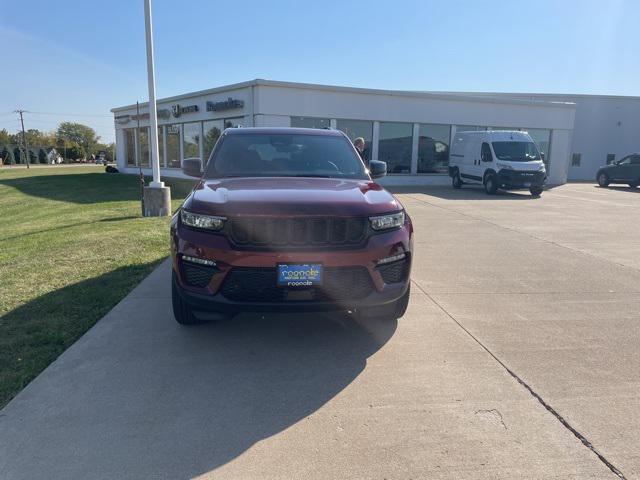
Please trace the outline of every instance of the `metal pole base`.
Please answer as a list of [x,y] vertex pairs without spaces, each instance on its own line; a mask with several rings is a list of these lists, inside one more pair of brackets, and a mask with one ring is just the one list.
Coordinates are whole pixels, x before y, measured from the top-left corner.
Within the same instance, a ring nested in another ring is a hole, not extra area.
[[171,215],[171,202],[170,187],[157,187],[145,186],[143,195],[144,203],[144,217],[154,217],[167,216]]

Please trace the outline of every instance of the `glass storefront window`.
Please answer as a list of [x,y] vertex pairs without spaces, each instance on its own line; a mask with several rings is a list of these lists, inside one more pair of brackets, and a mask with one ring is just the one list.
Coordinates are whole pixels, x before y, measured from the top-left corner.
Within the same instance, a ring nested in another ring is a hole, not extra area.
[[240,126],[244,126],[244,117],[237,117],[239,118],[235,118],[225,119],[224,124],[224,128],[232,128]]
[[413,133],[413,125],[410,123],[381,122],[379,130],[379,145],[378,149],[379,155],[379,160],[387,162],[387,171],[391,174],[402,174],[411,172],[412,141]]
[[306,117],[291,117],[291,127],[306,128],[330,128],[330,119],[326,118]]
[[477,131],[484,131],[488,129],[486,127],[471,125],[456,125],[456,132]]
[[536,144],[539,150],[544,156],[544,162],[547,169],[549,169],[550,149],[550,142],[551,130],[547,129],[526,129],[527,132],[532,138]]
[[159,125],[158,130],[158,153],[159,163],[160,167],[165,166],[165,162],[163,154],[164,153],[163,136],[163,127]]
[[365,141],[364,155],[367,161],[371,159],[371,147],[373,126],[373,122],[360,120],[337,120],[337,129],[343,131],[350,139],[353,142],[355,138],[362,137]]
[[139,128],[139,145],[140,153],[139,164],[144,167],[150,167],[150,159],[149,136],[149,131],[147,127]]
[[167,164],[168,168],[181,168],[180,151],[180,124],[166,125],[167,137],[167,150],[166,154]]
[[418,160],[417,173],[440,173],[447,172],[449,161],[449,148],[451,127],[447,125],[420,124],[419,129]]
[[131,166],[135,166],[136,164],[135,150],[136,146],[135,141],[135,129],[124,129],[125,145],[125,152],[126,164]]
[[201,130],[201,125],[198,121],[197,123],[187,123],[183,124],[183,154],[184,158],[200,158],[200,150],[199,150]]
[[205,121],[203,124],[203,141],[204,163],[208,162],[208,159],[216,143],[220,136],[223,129],[223,120],[214,120],[212,121]]

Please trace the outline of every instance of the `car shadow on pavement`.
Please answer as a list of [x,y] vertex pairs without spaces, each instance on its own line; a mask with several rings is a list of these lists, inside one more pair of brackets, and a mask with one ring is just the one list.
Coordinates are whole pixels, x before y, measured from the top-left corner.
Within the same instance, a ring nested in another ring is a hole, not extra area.
[[595,184],[594,188],[595,188],[603,190],[610,190],[628,192],[636,193],[640,193],[640,188],[633,188],[629,186],[617,185],[610,185],[606,187],[601,187]]
[[[309,314],[244,314],[228,321],[191,326],[179,326],[172,317],[167,275],[171,265],[166,262],[2,410],[0,421],[0,450],[4,450],[4,466],[7,472],[20,472],[19,478],[36,478],[44,471],[51,478],[191,478],[211,472],[235,459],[262,440],[285,431],[309,417],[344,390],[365,370],[368,358],[381,348],[393,335],[398,325],[395,319],[358,321],[343,313]],[[368,407],[368,399],[362,399],[364,409]],[[152,277],[159,280],[144,285]]]
[[302,314],[269,316],[245,315],[226,322],[204,325],[198,328],[177,328],[172,351],[179,355],[166,364],[157,365],[171,380],[154,407],[153,418],[162,419],[162,423],[155,426],[157,443],[149,468],[171,456],[170,464],[178,477],[185,478],[209,472],[229,462],[260,441],[279,433],[310,416],[354,381],[366,367],[367,359],[389,340],[397,326],[397,321],[389,319],[359,323],[341,314]]

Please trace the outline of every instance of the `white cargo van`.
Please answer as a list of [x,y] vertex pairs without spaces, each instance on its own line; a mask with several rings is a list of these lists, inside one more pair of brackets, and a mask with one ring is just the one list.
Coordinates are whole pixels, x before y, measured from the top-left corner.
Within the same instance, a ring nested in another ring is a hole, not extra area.
[[542,193],[544,183],[546,179],[546,171],[542,156],[531,137],[526,132],[514,131],[465,131],[456,133],[450,152],[449,173],[454,188],[460,188],[464,183],[474,184],[483,184],[487,194],[493,194],[499,189],[528,189],[532,195],[538,196]]

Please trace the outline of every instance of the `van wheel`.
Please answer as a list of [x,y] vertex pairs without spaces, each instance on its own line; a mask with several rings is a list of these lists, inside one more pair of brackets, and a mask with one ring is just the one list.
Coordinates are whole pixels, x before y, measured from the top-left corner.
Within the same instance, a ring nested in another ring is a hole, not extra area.
[[498,189],[498,186],[494,174],[488,174],[485,178],[484,185],[486,194],[492,195],[496,193]]
[[460,174],[458,170],[457,169],[452,177],[452,187],[456,189],[460,189],[462,187],[463,183],[461,179]]
[[604,188],[609,186],[609,179],[606,173],[600,173],[597,178],[597,183],[598,181],[599,186]]
[[172,271],[172,306],[175,319],[179,324],[186,325],[190,325],[203,323],[195,317],[189,305],[184,302],[178,291],[177,282],[175,276],[175,272]]
[[539,197],[542,193],[543,192],[543,188],[541,187],[533,187],[531,188],[530,189],[530,194],[535,197]]

